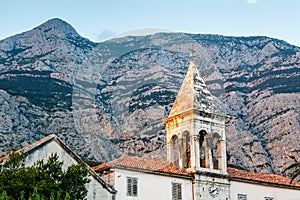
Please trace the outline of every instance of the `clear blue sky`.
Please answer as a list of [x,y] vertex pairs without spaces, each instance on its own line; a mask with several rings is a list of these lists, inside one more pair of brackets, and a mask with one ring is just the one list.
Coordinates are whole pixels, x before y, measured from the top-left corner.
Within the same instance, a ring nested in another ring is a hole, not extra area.
[[292,44],[300,46],[300,0],[83,0],[0,0],[0,39],[2,39],[31,29],[41,24],[49,19],[56,17],[63,19],[72,25],[80,35],[94,41],[100,41],[113,35],[144,28],[153,28],[166,29],[172,31],[176,31],[194,33],[207,33],[238,36],[262,35],[282,39]]

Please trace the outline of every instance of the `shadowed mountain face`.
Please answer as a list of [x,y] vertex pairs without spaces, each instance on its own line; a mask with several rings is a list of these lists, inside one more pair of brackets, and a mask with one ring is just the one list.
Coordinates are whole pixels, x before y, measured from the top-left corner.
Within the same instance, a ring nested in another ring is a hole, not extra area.
[[288,165],[290,160],[284,155],[299,148],[300,130],[300,48],[279,40],[266,37],[228,37],[216,35],[187,34],[183,33],[162,33],[146,36],[118,38],[100,43],[94,43],[78,35],[70,25],[59,19],[53,19],[32,30],[0,41],[0,143],[2,155],[8,152],[11,147],[19,148],[51,133],[55,133],[78,154],[85,160],[107,161],[125,154],[149,157],[166,157],[163,118],[168,116],[188,66],[190,49],[195,49],[194,60],[201,74],[213,95],[215,95],[218,106],[229,116],[226,130],[228,163],[256,171],[281,173],[282,168]]

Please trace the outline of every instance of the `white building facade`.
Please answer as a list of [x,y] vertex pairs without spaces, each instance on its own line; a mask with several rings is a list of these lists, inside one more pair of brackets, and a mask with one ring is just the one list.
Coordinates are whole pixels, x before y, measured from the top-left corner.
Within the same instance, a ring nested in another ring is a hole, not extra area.
[[[133,170],[129,170],[115,169],[114,173],[115,179],[114,187],[117,191],[121,191],[116,196],[116,200],[124,200],[141,199],[145,200],[162,199],[172,199],[172,190],[181,190],[180,194],[182,199],[188,200],[192,199],[192,194],[190,193],[192,185],[190,179],[154,174],[145,172],[141,173]],[[132,187],[135,187],[133,184],[136,184],[136,192],[133,188],[132,192],[128,191],[127,187],[130,180],[136,181],[135,183],[132,181]],[[177,187],[179,189],[173,189]]]
[[188,174],[172,165],[170,163],[155,159],[128,157],[122,157],[113,161],[93,168],[96,172],[100,174],[103,179],[117,190],[116,196],[116,200],[142,200],[165,199],[179,199],[188,200],[193,199],[192,188],[192,177]]
[[272,184],[267,184],[255,182],[250,182],[231,180],[230,183],[230,194],[231,192],[230,199],[233,200],[245,200],[243,199],[250,200],[300,200],[300,194],[299,185],[297,189],[297,187],[291,187],[287,185],[283,186],[276,185]]

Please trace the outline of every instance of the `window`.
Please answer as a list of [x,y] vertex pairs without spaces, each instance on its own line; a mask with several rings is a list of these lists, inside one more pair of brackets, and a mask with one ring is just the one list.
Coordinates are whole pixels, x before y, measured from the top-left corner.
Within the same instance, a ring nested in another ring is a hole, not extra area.
[[127,177],[127,196],[132,196],[137,197],[138,195],[138,179],[136,178],[131,177]]
[[274,200],[274,198],[272,197],[264,197],[264,200]]
[[238,200],[247,200],[247,195],[245,194],[238,194]]
[[181,184],[179,183],[172,183],[172,200],[182,200],[182,191]]

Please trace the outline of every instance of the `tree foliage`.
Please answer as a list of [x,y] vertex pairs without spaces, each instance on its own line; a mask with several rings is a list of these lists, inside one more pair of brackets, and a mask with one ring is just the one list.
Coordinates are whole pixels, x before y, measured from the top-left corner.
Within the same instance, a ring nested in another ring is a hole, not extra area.
[[0,173],[0,200],[10,200],[14,199],[25,200],[64,199],[64,200],[73,199],[86,199],[87,191],[85,184],[89,182],[88,176],[88,172],[84,166],[78,164],[69,166],[64,172],[63,167],[63,162],[58,160],[58,154],[52,154],[45,164],[43,160],[36,161],[33,166],[25,166],[25,162],[24,155],[20,153],[12,153],[7,161],[1,166]]

